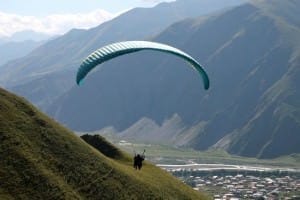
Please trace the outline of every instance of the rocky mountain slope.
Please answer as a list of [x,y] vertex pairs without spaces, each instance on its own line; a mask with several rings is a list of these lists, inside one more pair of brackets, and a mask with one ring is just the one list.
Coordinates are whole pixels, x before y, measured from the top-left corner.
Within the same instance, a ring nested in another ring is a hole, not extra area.
[[126,40],[140,40],[152,38],[174,22],[191,17],[201,16],[244,2],[244,0],[227,0],[221,3],[217,0],[206,0],[202,1],[194,0],[178,0],[178,1],[167,3],[162,3],[152,8],[136,8],[129,11],[108,22],[102,24],[89,30],[79,30],[75,29],[64,35],[48,42],[21,59],[12,61],[1,67],[0,72],[0,85],[25,97],[44,110],[58,97],[75,85],[74,79],[77,69],[83,59],[93,51],[108,43]]
[[[154,127],[153,122],[162,127],[164,122],[176,114],[181,118],[178,131],[181,138],[186,138],[179,143],[201,150],[211,148],[225,148],[231,153],[248,156],[271,157],[300,152],[296,142],[299,137],[299,96],[296,88],[299,82],[299,27],[296,20],[299,15],[293,8],[299,7],[299,3],[292,1],[286,1],[267,0],[259,3],[246,4],[210,18],[204,21],[200,19],[190,19],[174,24],[157,36],[154,40],[176,46],[186,51],[199,60],[205,67],[211,79],[211,87],[209,91],[203,91],[199,77],[183,63],[173,57],[149,52],[142,52],[116,59],[106,64],[99,70],[89,76],[85,84],[81,87],[75,87],[52,106],[51,112],[55,117],[72,128],[78,130],[96,130],[108,126],[113,126],[126,135],[139,135],[137,130],[146,126],[145,122]],[[179,123],[174,123],[169,130],[174,130]],[[168,135],[166,129],[162,128],[162,135]],[[148,121],[140,120],[145,117],[152,120]],[[281,139],[285,137],[285,143],[280,143]],[[126,131],[128,127],[134,128]],[[146,138],[152,138],[150,134]],[[141,134],[143,138],[147,134]]]

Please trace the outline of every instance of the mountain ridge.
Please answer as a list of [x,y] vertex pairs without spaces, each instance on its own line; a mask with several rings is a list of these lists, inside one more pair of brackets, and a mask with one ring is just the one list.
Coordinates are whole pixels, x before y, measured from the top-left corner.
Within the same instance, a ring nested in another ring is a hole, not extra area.
[[0,63],[0,67],[9,61],[14,60],[18,58],[20,58],[28,54],[33,50],[44,43],[43,41],[38,42],[34,41],[26,40],[28,41],[16,42],[7,42],[0,44],[0,56],[1,58]]
[[[144,117],[154,120],[145,126],[152,124],[153,130],[163,131],[163,122],[177,113],[182,120],[185,128],[179,131],[180,136],[187,139],[180,141],[180,145],[192,147],[199,150],[206,150],[210,148],[223,148],[234,154],[255,157],[270,158],[300,151],[296,145],[284,146],[270,145],[284,134],[284,127],[289,127],[286,120],[277,124],[283,130],[277,133],[272,125],[264,127],[263,123],[268,123],[273,110],[285,99],[285,91],[293,91],[293,83],[289,86],[280,86],[280,91],[276,86],[285,77],[289,74],[291,69],[297,69],[298,64],[297,43],[291,43],[288,38],[292,32],[295,36],[298,30],[289,25],[279,26],[282,22],[267,13],[256,5],[246,4],[232,9],[219,15],[205,20],[199,19],[190,19],[173,24],[153,40],[177,46],[201,61],[211,78],[212,88],[206,92],[200,90],[200,82],[198,77],[174,58],[148,53],[140,53],[136,55],[141,61],[135,60],[133,55],[120,58],[103,65],[100,71],[95,72],[89,76],[89,80],[81,88],[74,88],[61,102],[57,102],[60,108],[52,115],[75,129],[95,130],[112,125],[125,136],[138,138],[138,130],[144,126],[139,124],[139,120]],[[276,96],[279,90],[284,98],[275,98],[276,104],[272,103],[274,97],[266,98],[270,90]],[[147,131],[140,137],[148,140],[157,133]],[[76,106],[81,115],[88,116],[89,120],[83,122],[81,116],[77,115],[72,108]],[[254,120],[259,112],[266,113],[258,121]],[[291,131],[296,134],[299,127],[296,122]],[[253,133],[246,125],[253,124]],[[288,137],[288,141],[293,142],[293,137]],[[71,117],[68,121],[63,115]],[[297,95],[292,98],[296,102]],[[92,88],[97,88],[96,94]],[[276,135],[273,141],[272,134]],[[264,109],[264,103],[268,112]],[[93,95],[93,99],[88,98]]]
[[[196,74],[182,62],[173,57],[157,53],[143,52],[118,58],[106,63],[89,75],[88,80],[80,87],[63,90],[60,83],[53,84],[58,75],[65,81],[64,88],[69,88],[72,81],[74,71],[65,71],[34,81],[30,84],[13,87],[20,93],[26,91],[35,92],[30,99],[37,103],[41,99],[47,106],[47,112],[63,123],[75,130],[93,131],[112,125],[118,132],[122,132],[126,135],[137,137],[138,130],[147,120],[138,121],[142,119],[147,119],[153,129],[159,131],[165,131],[165,136],[174,131],[173,127],[179,124],[175,123],[167,130],[164,123],[177,114],[181,120],[178,135],[186,139],[179,141],[180,145],[191,147],[200,150],[206,150],[210,148],[222,148],[234,154],[268,158],[299,152],[299,148],[295,145],[289,145],[294,143],[299,127],[298,100],[299,96],[295,88],[299,83],[299,77],[297,68],[299,64],[299,28],[297,24],[298,14],[296,7],[300,5],[294,1],[265,0],[238,6],[217,14],[211,17],[186,19],[175,23],[154,37],[148,37],[154,41],[161,42],[175,46],[187,52],[201,62],[211,79],[211,89],[207,91],[200,90],[201,82]],[[85,31],[75,30],[68,34],[56,41],[67,41],[73,45],[64,48],[70,48],[75,52],[74,62],[68,66],[78,65],[79,59],[75,58],[87,51],[100,39],[105,30],[94,28],[86,35]],[[88,44],[77,53],[75,40],[79,40],[85,34]],[[149,135],[141,134],[144,138],[151,139],[151,135],[159,135],[154,131],[144,130]],[[125,36],[115,27],[110,27],[111,23],[107,23],[108,28],[118,35]],[[284,138],[288,129],[290,133],[282,146],[278,144],[279,138]],[[57,99],[52,99],[59,89],[64,94]],[[44,82],[52,83],[51,87],[44,89]],[[129,127],[132,133],[125,134]],[[138,8],[138,12],[146,10]],[[137,122],[141,122],[139,126],[135,126]],[[31,91],[27,88],[36,88]]]
[[[69,89],[74,86],[74,82],[69,76],[75,77],[76,70],[83,58],[100,47],[111,42],[115,42],[125,40],[140,40],[152,37],[171,24],[184,18],[207,14],[204,9],[198,10],[209,6],[210,11],[218,10],[228,6],[233,6],[245,1],[243,0],[227,0],[225,4],[211,4],[211,1],[204,1],[190,0],[186,1],[180,0],[179,1],[159,4],[152,8],[136,8],[125,13],[111,20],[89,30],[81,30],[75,29],[64,35],[48,42],[27,56],[16,61],[10,62],[2,67],[1,71],[0,81],[1,85],[8,89],[26,97],[36,105],[45,110],[47,106],[55,100],[54,96],[59,96],[65,93],[66,89]],[[56,95],[48,95],[47,90],[51,85],[59,85],[61,82],[52,78],[57,74],[64,77],[62,81],[64,86],[63,88],[55,88]],[[43,89],[32,89],[32,85],[38,85]],[[163,14],[163,19],[159,16]]]

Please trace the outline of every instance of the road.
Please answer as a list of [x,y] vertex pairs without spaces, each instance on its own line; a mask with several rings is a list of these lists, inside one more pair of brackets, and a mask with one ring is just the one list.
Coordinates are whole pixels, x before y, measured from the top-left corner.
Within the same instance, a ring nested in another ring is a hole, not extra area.
[[157,166],[169,171],[189,170],[205,171],[224,170],[246,171],[286,171],[291,172],[300,173],[300,169],[293,168],[275,167],[255,166],[239,165],[235,165],[215,164],[200,164],[192,163],[194,164],[177,165],[173,165],[157,164]]

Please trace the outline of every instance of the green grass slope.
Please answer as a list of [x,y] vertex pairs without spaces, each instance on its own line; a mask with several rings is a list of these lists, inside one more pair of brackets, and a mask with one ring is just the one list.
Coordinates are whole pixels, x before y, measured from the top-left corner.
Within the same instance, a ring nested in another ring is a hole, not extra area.
[[80,136],[83,140],[92,146],[106,156],[110,158],[122,160],[123,159],[128,160],[129,158],[129,157],[125,155],[122,151],[115,146],[113,145],[109,142],[103,137],[99,135],[92,135],[86,134],[81,136]]
[[117,159],[113,159],[106,156],[88,144],[80,138],[40,112],[24,100],[12,94],[0,89],[0,199],[118,199],[203,199],[207,198],[174,178],[166,172],[148,163],[147,162],[141,171],[135,171],[132,166],[132,162],[129,156],[119,151]]

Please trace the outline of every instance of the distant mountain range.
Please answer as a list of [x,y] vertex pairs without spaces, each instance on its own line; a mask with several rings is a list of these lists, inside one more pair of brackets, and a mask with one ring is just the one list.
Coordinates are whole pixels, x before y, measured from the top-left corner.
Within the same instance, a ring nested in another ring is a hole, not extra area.
[[52,36],[47,34],[36,32],[31,30],[28,30],[24,31],[20,31],[15,33],[8,37],[0,37],[0,45],[1,43],[12,42],[16,42],[33,41],[37,41],[35,42],[43,41],[47,40],[54,37],[55,36]]
[[0,44],[0,67],[7,62],[15,59],[20,58],[27,55],[28,54],[33,50],[39,46],[43,43],[42,41],[38,41],[26,40],[27,41],[13,42],[6,42],[2,44]]
[[129,11],[112,20],[90,30],[81,30],[75,29],[61,37],[50,41],[23,58],[9,63],[2,67],[0,77],[0,83],[7,88],[24,96],[44,110],[58,97],[74,86],[74,77],[77,69],[83,58],[93,51],[105,44],[123,40],[136,40],[149,39],[153,37],[168,26],[175,22],[186,18],[206,15],[206,14],[244,2],[244,0],[227,0],[220,4],[218,0],[207,0],[203,1],[193,0],[177,0],[179,1],[168,3],[162,3],[153,8],[136,8]]
[[[174,58],[148,52],[127,56],[108,63],[99,70],[92,74],[83,86],[74,88],[54,104],[51,111],[56,118],[76,130],[94,130],[109,126],[113,126],[121,131],[123,136],[138,139],[145,139],[157,142],[172,142],[178,145],[192,146],[197,149],[204,150],[211,148],[224,148],[230,152],[235,154],[265,158],[300,152],[297,142],[299,138],[299,105],[295,104],[299,98],[296,87],[298,61],[297,42],[298,37],[292,38],[299,31],[287,21],[283,23],[283,19],[260,4],[246,4],[204,21],[200,19],[185,20],[173,25],[157,36],[153,40],[174,45],[183,49],[195,56],[205,65],[211,78],[212,88],[207,92],[201,90],[201,82],[196,74]],[[172,117],[175,112],[180,118],[176,120],[165,121]],[[279,142],[284,137],[286,146]],[[144,117],[151,119],[140,121]],[[288,131],[291,137],[286,137]]]
[[[14,91],[25,96],[48,112],[58,120],[72,129],[81,131],[96,130],[112,125],[124,137],[191,147],[202,150],[213,148],[222,148],[234,154],[263,158],[270,158],[293,153],[300,153],[298,142],[300,138],[300,97],[297,88],[299,84],[300,44],[299,29],[300,3],[292,0],[265,0],[243,5],[205,17],[195,17],[201,13],[197,12],[201,1],[177,1],[169,4],[165,3],[151,9],[135,9],[113,20],[88,31],[76,30],[45,44],[25,58],[5,65],[1,70],[0,81]],[[206,69],[211,80],[211,88],[207,91],[202,90],[201,81],[196,73],[176,58],[152,52],[141,52],[116,59],[105,64],[89,76],[87,81],[80,87],[74,86],[75,68],[86,55],[100,46],[115,41],[140,38],[166,43],[182,49],[198,59]],[[177,16],[179,8],[187,14]],[[167,17],[158,21],[162,24],[155,23],[162,15]]]
[[22,32],[17,32],[12,35],[9,37],[0,37],[0,67],[8,62],[25,56],[48,40],[52,38],[55,38],[55,36],[52,36],[41,33],[39,33],[32,31],[20,31]]

